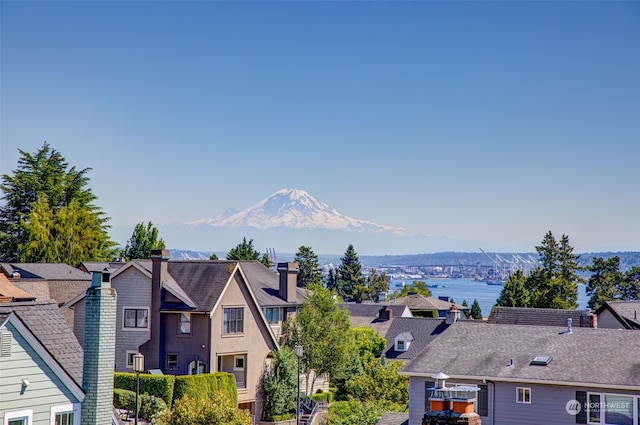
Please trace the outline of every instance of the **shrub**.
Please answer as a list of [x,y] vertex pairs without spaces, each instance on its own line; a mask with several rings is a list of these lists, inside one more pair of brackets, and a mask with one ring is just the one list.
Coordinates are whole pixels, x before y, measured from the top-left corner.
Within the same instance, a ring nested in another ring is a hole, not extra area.
[[[162,399],[170,407],[172,406],[175,382],[175,375],[162,375],[140,374],[140,394],[146,393]],[[114,377],[114,388],[118,388],[136,392],[136,374],[128,372],[115,372]]]
[[[145,394],[139,394],[138,404],[139,412],[139,417],[144,419],[151,420],[156,415],[168,409],[163,399],[156,397],[152,398],[149,394],[143,393]],[[135,413],[135,392],[123,389],[116,389],[114,391],[113,405],[117,408],[123,408]]]
[[207,374],[180,376],[175,377],[174,396],[174,400],[178,400],[188,396],[197,400],[204,400],[213,398],[215,393],[219,391],[225,392],[232,403],[237,404],[237,390],[235,378],[233,374],[222,372],[218,372],[211,374]]

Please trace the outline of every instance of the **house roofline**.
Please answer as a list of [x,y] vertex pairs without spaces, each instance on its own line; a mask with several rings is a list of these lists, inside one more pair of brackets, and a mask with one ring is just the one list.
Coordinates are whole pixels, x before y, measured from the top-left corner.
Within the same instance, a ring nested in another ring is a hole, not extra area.
[[[640,387],[632,385],[622,385],[595,383],[593,383],[547,380],[537,379],[492,377],[488,376],[458,375],[451,374],[449,380],[456,379],[482,381],[483,383],[490,382],[522,383],[548,385],[576,387],[587,387],[617,390],[626,390],[639,391]],[[414,372],[398,371],[398,374],[413,377],[423,377],[430,378],[438,372],[431,372],[427,373],[421,372]]]
[[6,321],[1,324],[0,327],[5,326],[7,322],[11,323],[25,340],[43,360],[45,363],[77,399],[78,402],[82,402],[85,398],[85,394],[81,387],[49,352],[20,318],[16,314],[15,312],[11,312]]

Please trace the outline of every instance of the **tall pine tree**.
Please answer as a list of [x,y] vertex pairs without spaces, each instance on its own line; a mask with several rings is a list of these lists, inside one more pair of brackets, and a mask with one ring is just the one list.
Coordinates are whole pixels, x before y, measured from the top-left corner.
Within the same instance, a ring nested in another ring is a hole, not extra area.
[[314,252],[311,247],[305,246],[300,246],[294,258],[294,262],[298,263],[299,269],[297,280],[297,286],[305,288],[310,285],[322,284],[322,271],[319,265],[318,257]]
[[0,258],[7,261],[50,262],[62,262],[75,266],[84,261],[104,261],[112,259],[115,253],[115,244],[108,235],[108,217],[93,203],[97,199],[88,186],[89,180],[87,174],[91,168],[86,168],[79,171],[74,167],[70,167],[62,155],[45,142],[42,147],[33,154],[21,150],[17,168],[12,175],[3,174],[1,188],[5,203],[0,209]]
[[346,301],[354,300],[361,291],[359,288],[364,286],[364,279],[362,275],[362,267],[357,254],[352,244],[350,244],[345,252],[345,256],[341,258],[341,263],[338,268],[337,279],[337,291],[339,296],[340,296]]

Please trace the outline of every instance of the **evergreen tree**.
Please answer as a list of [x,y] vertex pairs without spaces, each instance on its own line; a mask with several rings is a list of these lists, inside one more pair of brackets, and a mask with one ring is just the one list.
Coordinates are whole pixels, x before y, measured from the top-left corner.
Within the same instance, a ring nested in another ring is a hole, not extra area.
[[341,258],[341,263],[338,268],[337,279],[337,289],[338,295],[344,299],[345,301],[354,300],[356,296],[361,298],[362,288],[358,289],[358,293],[356,293],[356,288],[364,286],[364,279],[362,275],[362,266],[353,245],[350,244],[345,252],[345,256]]
[[300,287],[305,288],[310,285],[317,285],[322,283],[322,271],[319,265],[318,257],[314,252],[311,247],[305,246],[300,246],[297,253],[295,255],[294,262],[298,263],[299,269],[297,280],[297,286]]
[[496,302],[496,306],[517,307],[529,307],[529,291],[525,285],[525,278],[521,270],[516,270],[514,274],[511,275],[503,287],[499,296]]
[[248,243],[245,236],[243,237],[243,241],[235,247],[231,249],[228,253],[226,257],[227,260],[253,260],[261,262],[264,265],[269,268],[273,265],[269,259],[266,253],[261,255],[253,246],[253,239],[250,239]]
[[331,267],[328,272],[328,273],[325,284],[326,288],[331,291],[337,291],[337,275],[336,270],[332,267]]
[[144,222],[138,223],[135,227],[133,232],[125,247],[123,255],[125,260],[128,261],[134,259],[147,259],[151,258],[151,251],[165,249],[166,247],[165,241],[159,236],[159,231],[150,220],[145,227]]
[[[41,148],[33,154],[21,150],[17,168],[12,175],[3,174],[0,189],[3,193],[4,204],[0,209],[0,258],[6,261],[23,261],[36,262],[47,261],[64,262],[74,266],[83,261],[104,261],[113,259],[115,243],[109,239],[108,231],[108,217],[93,203],[97,199],[88,186],[89,180],[87,176],[90,168],[77,171],[75,167],[70,167],[63,156],[45,142]],[[48,245],[44,244],[40,238],[47,238]],[[51,247],[55,252],[47,252],[47,246]]]
[[474,299],[473,303],[472,304],[470,314],[472,318],[476,320],[480,320],[483,318],[481,310],[481,308],[477,299]]
[[572,253],[573,249],[569,244],[569,236],[563,235],[560,243],[557,242],[550,231],[545,235],[540,246],[535,246],[540,258],[541,266],[535,269],[525,280],[525,285],[530,293],[530,307],[541,308],[575,309],[577,305],[578,284],[584,280],[576,273],[580,269],[577,262],[579,256]]
[[624,280],[620,290],[622,300],[636,300],[640,299],[640,266],[634,266],[624,274]]
[[263,386],[266,394],[266,398],[263,415],[266,421],[273,421],[274,416],[284,415],[288,413],[296,412],[297,375],[297,359],[294,350],[288,346],[284,346],[274,352],[273,363],[265,371],[263,378]]
[[605,301],[616,300],[622,298],[621,290],[624,283],[624,275],[619,271],[620,261],[619,257],[615,256],[607,259],[599,258],[593,258],[592,263],[587,269],[593,273],[588,280],[586,290],[587,295],[590,296],[588,307],[594,309],[598,309]]

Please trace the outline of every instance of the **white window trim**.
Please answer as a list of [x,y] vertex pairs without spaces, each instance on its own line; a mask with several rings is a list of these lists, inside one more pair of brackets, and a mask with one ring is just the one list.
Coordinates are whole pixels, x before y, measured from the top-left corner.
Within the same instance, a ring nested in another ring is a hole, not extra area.
[[[395,350],[398,351],[404,352],[408,351],[408,350],[410,343],[410,342],[402,338],[398,338],[395,342]],[[404,347],[402,348],[400,348],[399,343],[403,343]]]
[[[190,312],[182,312],[179,314],[178,321],[178,335],[192,335],[192,316]],[[189,332],[182,332],[182,323],[188,323],[189,325]],[[188,322],[183,322],[182,319],[182,315],[184,315],[188,318]]]
[[60,405],[51,407],[51,411],[50,424],[55,425],[55,421],[57,413],[62,413],[73,412],[74,416],[74,425],[80,425],[81,421],[80,422],[81,403],[70,403],[68,404]]
[[640,422],[636,419],[639,415],[638,408],[639,408],[638,404],[640,401],[640,397],[631,394],[621,393],[593,392],[587,392],[586,399],[587,404],[590,405],[590,395],[598,395],[600,399],[600,422],[593,422],[589,421],[590,417],[589,413],[590,409],[588,405],[586,410],[587,418],[587,424],[592,425],[607,425],[605,421],[605,409],[601,407],[605,404],[605,396],[609,395],[614,396],[631,397],[633,406],[633,412],[632,412],[634,424],[639,424]]
[[127,350],[125,354],[125,364],[127,369],[133,369],[133,363],[129,363],[130,354],[132,354],[134,355],[138,353],[138,351],[132,350]]
[[[121,326],[122,324],[121,331],[144,332],[149,332],[150,330],[151,324],[150,307],[146,306],[122,306],[122,319]],[[147,327],[126,327],[125,324],[126,317],[125,316],[125,310],[147,310]]]
[[8,412],[6,412],[4,416],[4,425],[8,425],[9,421],[12,420],[19,419],[25,417],[27,418],[27,425],[33,425],[33,412],[32,408],[27,410]]
[[[529,387],[516,387],[516,403],[519,404],[531,404],[531,388]],[[522,402],[519,398],[519,395],[520,391],[518,390],[522,390],[523,394],[523,397]],[[525,401],[525,394],[527,394],[528,392],[528,401]]]
[[[242,355],[237,355],[235,356],[234,357],[234,361],[233,370],[236,371],[244,371],[246,367],[246,356]],[[242,359],[243,361],[243,367],[241,368],[236,367],[236,360],[238,359]]]

